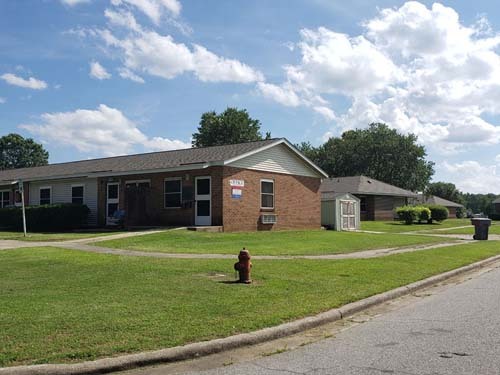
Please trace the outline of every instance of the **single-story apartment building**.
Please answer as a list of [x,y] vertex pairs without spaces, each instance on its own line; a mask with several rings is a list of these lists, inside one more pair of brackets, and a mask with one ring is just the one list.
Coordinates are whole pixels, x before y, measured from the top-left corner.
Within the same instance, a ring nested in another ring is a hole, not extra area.
[[47,165],[39,167],[0,171],[0,207],[19,204],[18,182],[23,181],[26,202],[31,205],[58,203],[85,203],[91,211],[89,224],[95,226],[105,226],[113,223],[114,212],[124,209],[126,226],[220,226],[226,231],[267,230],[305,228],[320,228],[320,187],[322,179],[329,176],[283,138],[237,144],[138,154]]
[[462,205],[437,196],[431,195],[419,194],[417,199],[417,203],[422,204],[435,205],[439,205],[444,206],[448,209],[449,213],[449,218],[456,218],[457,210],[459,208],[466,208]]
[[418,195],[410,191],[377,180],[366,176],[360,176],[338,177],[327,179],[323,181],[320,189],[323,195],[331,193],[348,193],[352,194],[360,199],[360,219],[365,221],[372,220],[393,220],[395,217],[395,208],[408,204],[412,199],[416,199]]

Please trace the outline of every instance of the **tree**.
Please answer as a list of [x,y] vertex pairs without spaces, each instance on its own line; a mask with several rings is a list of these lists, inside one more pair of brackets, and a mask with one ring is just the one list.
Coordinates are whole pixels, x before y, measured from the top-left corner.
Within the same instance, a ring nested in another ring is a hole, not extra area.
[[429,183],[424,192],[427,196],[433,195],[437,196],[450,201],[458,203],[463,203],[462,193],[459,191],[453,183],[439,182]]
[[326,143],[319,147],[313,161],[331,176],[339,177],[359,175],[365,175],[402,188],[414,191],[422,191],[429,182],[431,177],[434,173],[433,162],[427,161],[425,147],[417,144],[417,138],[414,134],[404,135],[382,123],[371,123],[367,129],[357,129],[344,132],[340,138],[332,137]]
[[18,134],[11,133],[0,138],[0,170],[19,168],[40,166],[48,164],[48,153],[41,144],[37,143],[31,138],[25,138]]
[[302,142],[299,144],[295,144],[295,147],[302,153],[307,157],[312,160],[317,160],[318,156],[318,148],[316,148],[309,142]]
[[[252,119],[245,109],[241,110],[229,107],[223,112],[218,114],[214,111],[207,112],[202,114],[200,124],[198,128],[198,132],[193,134],[192,147],[203,147],[239,143],[252,141],[256,141],[264,139],[260,131],[261,124],[259,120]],[[265,136],[265,139],[270,139],[272,135],[268,132]]]

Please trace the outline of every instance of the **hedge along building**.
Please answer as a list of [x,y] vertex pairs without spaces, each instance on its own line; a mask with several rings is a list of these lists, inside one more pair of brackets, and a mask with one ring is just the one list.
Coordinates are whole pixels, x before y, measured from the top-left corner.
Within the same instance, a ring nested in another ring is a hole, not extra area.
[[439,205],[443,206],[447,208],[449,212],[449,218],[457,218],[457,210],[460,208],[465,209],[465,207],[458,203],[451,201],[445,199],[437,196],[432,195],[418,194],[418,197],[416,201],[417,204],[435,205]]
[[395,217],[395,208],[405,205],[419,197],[416,193],[388,184],[366,176],[350,176],[348,177],[337,177],[324,180],[321,186],[321,191],[323,195],[330,193],[348,193],[352,194],[360,199],[360,220],[393,220]]
[[21,179],[26,182],[30,204],[58,203],[71,202],[77,199],[88,205],[91,211],[90,224],[103,226],[112,223],[111,219],[116,210],[124,210],[127,225],[136,226],[160,225],[173,226],[221,226],[226,231],[320,228],[320,183],[327,175],[285,139],[281,138],[240,144],[188,149],[88,160],[0,172],[0,186]]

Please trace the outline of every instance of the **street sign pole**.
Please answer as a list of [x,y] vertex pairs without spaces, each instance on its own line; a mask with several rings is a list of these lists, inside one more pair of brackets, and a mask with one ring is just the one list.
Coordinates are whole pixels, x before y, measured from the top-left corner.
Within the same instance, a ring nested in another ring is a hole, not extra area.
[[24,233],[24,237],[27,237],[26,219],[25,210],[24,188],[22,181],[19,181],[19,191],[21,196],[22,208],[23,229]]

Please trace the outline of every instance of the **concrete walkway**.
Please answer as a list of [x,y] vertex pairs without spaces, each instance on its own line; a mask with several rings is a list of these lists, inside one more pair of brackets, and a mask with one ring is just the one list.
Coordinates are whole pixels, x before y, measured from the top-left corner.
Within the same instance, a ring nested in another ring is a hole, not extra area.
[[[235,259],[238,254],[208,254],[174,253],[150,252],[121,249],[116,249],[97,246],[93,244],[85,244],[80,242],[70,241],[62,242],[31,243],[29,247],[47,246],[94,253],[141,257],[158,258],[195,259]],[[302,259],[318,260],[363,259],[374,258],[403,253],[427,250],[464,244],[474,242],[472,241],[455,241],[443,243],[428,245],[388,248],[370,250],[341,254],[309,255],[279,255],[275,256],[267,255],[255,255],[251,257],[256,260],[279,260]],[[10,241],[10,249],[28,247],[23,241]]]

